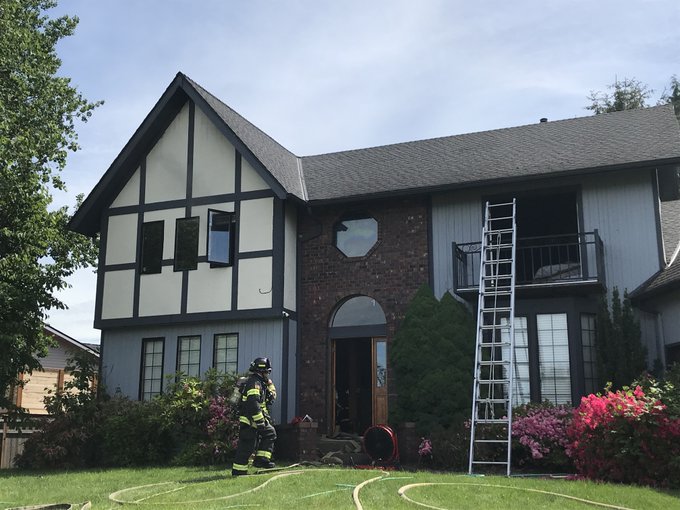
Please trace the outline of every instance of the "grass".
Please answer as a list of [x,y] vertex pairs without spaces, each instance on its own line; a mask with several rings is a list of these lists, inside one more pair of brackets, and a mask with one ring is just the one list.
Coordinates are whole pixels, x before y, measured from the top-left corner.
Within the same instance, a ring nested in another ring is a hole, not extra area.
[[460,510],[501,508],[505,510],[598,508],[589,504],[560,496],[569,496],[636,510],[669,510],[680,507],[680,491],[661,491],[648,488],[551,479],[490,477],[471,477],[459,474],[401,471],[384,472],[373,470],[295,468],[233,479],[225,469],[173,467],[169,468],[124,469],[39,473],[10,470],[0,471],[0,508],[53,503],[80,503],[91,500],[93,509],[119,509],[126,506],[142,510],[169,509],[265,508],[269,510],[315,508],[327,510],[355,508],[351,494],[357,485],[373,478],[378,478],[360,489],[359,496],[364,510],[424,508],[399,496],[398,489],[411,484],[428,484],[407,489],[405,495],[413,501],[433,507]]

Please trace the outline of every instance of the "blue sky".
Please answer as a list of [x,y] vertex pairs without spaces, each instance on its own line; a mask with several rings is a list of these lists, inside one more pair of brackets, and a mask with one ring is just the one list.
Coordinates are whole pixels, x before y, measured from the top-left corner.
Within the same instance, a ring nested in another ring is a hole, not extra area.
[[[594,90],[603,90],[617,78],[634,77],[654,88],[654,103],[674,74],[680,75],[680,3],[676,0],[532,0],[495,1],[443,0],[293,0],[62,0],[53,14],[67,13],[81,18],[75,35],[58,43],[61,71],[89,100],[105,100],[89,122],[78,127],[82,150],[70,157],[64,176],[70,191],[55,197],[55,203],[73,205],[77,193],[89,193],[179,70],[185,73],[296,154],[307,155],[528,124],[545,117],[554,120],[589,115],[587,95]],[[50,325],[83,342],[98,342],[100,331],[92,329],[96,278],[90,269],[79,271],[70,281],[72,287],[60,295],[70,310],[51,312]]]

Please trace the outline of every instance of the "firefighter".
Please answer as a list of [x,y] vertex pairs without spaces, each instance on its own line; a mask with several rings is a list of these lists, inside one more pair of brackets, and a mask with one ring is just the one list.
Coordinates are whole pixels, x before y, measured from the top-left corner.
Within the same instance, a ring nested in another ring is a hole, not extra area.
[[232,468],[232,476],[247,475],[248,461],[253,451],[256,455],[252,466],[260,468],[274,468],[275,464],[271,460],[276,434],[267,408],[276,399],[276,390],[269,376],[271,372],[271,363],[267,357],[258,357],[250,365],[249,370],[251,374],[241,388],[241,399],[239,405],[239,416],[240,426],[238,443]]

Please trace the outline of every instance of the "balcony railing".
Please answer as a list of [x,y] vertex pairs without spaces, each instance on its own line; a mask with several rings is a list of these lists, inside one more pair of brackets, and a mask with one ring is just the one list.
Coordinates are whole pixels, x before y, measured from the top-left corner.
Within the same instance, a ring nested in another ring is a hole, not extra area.
[[[585,233],[523,238],[517,240],[515,263],[515,286],[540,286],[589,282],[599,283],[605,286],[605,277],[603,253],[603,245],[597,230]],[[453,292],[477,290],[479,285],[481,242],[459,243],[453,242]]]

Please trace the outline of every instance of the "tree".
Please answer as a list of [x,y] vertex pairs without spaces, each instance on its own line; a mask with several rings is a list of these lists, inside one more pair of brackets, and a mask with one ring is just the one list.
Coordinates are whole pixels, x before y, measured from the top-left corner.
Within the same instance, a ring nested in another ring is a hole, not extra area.
[[396,423],[410,421],[415,422],[419,432],[428,434],[437,428],[448,428],[461,422],[469,417],[471,410],[475,341],[475,324],[472,316],[465,306],[447,293],[438,302],[428,285],[423,285],[417,292],[408,308],[404,319],[396,334],[390,350],[390,360],[395,376],[397,398],[395,404],[390,407],[390,421]]
[[69,79],[57,75],[61,62],[55,53],[58,40],[73,34],[78,20],[68,16],[50,19],[45,11],[56,6],[56,0],[3,0],[0,6],[0,353],[0,408],[16,411],[10,400],[10,388],[21,385],[18,374],[31,372],[41,367],[39,357],[45,357],[50,340],[43,333],[43,322],[49,310],[66,308],[54,294],[68,285],[65,279],[77,269],[96,263],[96,241],[69,231],[66,227],[70,218],[67,207],[54,210],[51,206],[53,192],[67,190],[59,175],[65,166],[68,153],[78,150],[75,122],[87,120],[98,103],[90,103],[71,85]]
[[614,391],[630,384],[643,373],[646,367],[646,350],[641,342],[641,331],[639,322],[635,319],[628,295],[624,292],[624,299],[620,300],[619,289],[615,287],[612,292],[611,311],[603,297],[598,311],[597,318],[596,352],[597,352],[599,378],[603,387],[605,383],[611,382]]
[[647,107],[647,101],[652,95],[653,91],[645,84],[634,78],[625,78],[621,81],[617,80],[612,84],[606,87],[612,91],[611,93],[596,91],[592,91],[588,97],[591,103],[586,109],[591,110],[596,114],[606,113],[631,109]]
[[[592,91],[587,97],[592,103],[585,108],[597,114],[613,112],[650,106],[648,102],[655,91],[647,85],[634,78],[625,78],[619,82],[618,78],[606,88],[612,92]],[[680,120],[680,83],[674,74],[669,81],[669,86],[665,88],[656,103],[657,105],[668,104],[673,104],[676,114]]]

